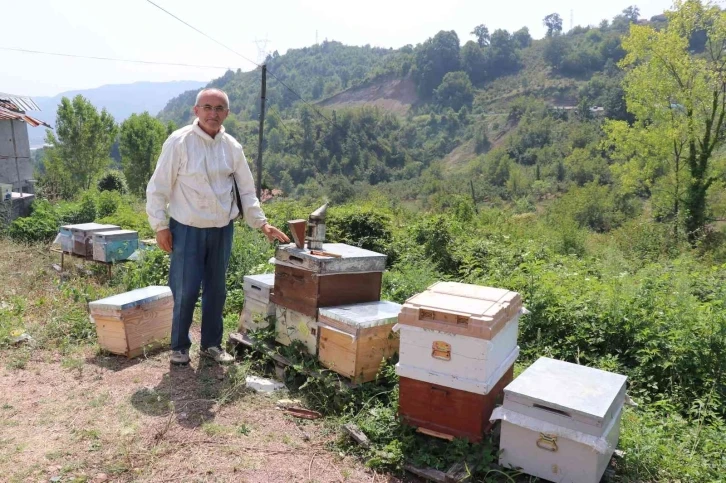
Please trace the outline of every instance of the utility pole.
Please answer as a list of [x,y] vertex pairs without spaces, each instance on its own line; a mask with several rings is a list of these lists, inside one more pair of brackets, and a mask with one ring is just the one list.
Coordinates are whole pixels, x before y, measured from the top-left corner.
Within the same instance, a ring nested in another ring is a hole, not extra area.
[[263,143],[264,123],[266,92],[266,86],[267,68],[265,63],[260,67],[262,68],[260,116],[259,119],[259,135],[258,146],[257,169],[256,195],[259,201],[261,199],[262,169]]

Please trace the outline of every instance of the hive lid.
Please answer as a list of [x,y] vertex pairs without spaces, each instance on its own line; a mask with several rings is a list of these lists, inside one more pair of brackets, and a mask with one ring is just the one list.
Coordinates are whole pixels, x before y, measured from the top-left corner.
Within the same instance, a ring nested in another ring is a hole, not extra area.
[[63,228],[69,229],[73,232],[84,232],[94,230],[110,230],[112,229],[117,230],[121,228],[116,225],[107,224],[91,223],[85,223],[83,224],[69,225],[65,225]]
[[274,285],[274,281],[275,273],[268,273],[266,274],[248,275],[244,276],[244,282],[247,283],[258,285],[264,288],[272,288]]
[[100,309],[125,310],[141,304],[155,301],[164,298],[173,296],[168,286],[150,286],[143,288],[137,289],[95,301],[89,303],[89,307],[92,311]]
[[455,282],[448,282],[441,281],[431,285],[427,290],[434,292],[465,297],[492,301],[497,302],[503,305],[511,305],[517,309],[522,305],[521,297],[519,293],[505,289],[463,283]]
[[401,309],[401,305],[390,301],[377,301],[371,302],[356,304],[319,308],[319,321],[348,332],[354,332],[361,329],[378,326],[395,324]]
[[108,230],[110,231],[105,231],[94,233],[94,237],[107,238],[105,237],[128,238],[138,238],[138,232],[131,230]]
[[427,290],[413,296],[406,301],[405,306],[410,306],[417,309],[424,308],[456,314],[465,314],[476,317],[487,317],[493,320],[497,319],[501,312],[505,312],[505,307],[493,301],[443,293],[432,292]]
[[608,414],[613,414],[613,405],[619,405],[622,401],[627,377],[619,374],[548,358],[541,357],[504,389],[505,395],[505,408],[509,399],[538,408],[544,413],[553,413],[550,409],[573,416],[578,415],[601,424]]
[[309,249],[297,247],[293,242],[292,244],[278,246],[275,255],[275,263],[309,270],[319,274],[350,272],[372,272],[385,271],[386,255],[343,243],[324,243],[322,251],[334,254],[339,256],[329,256],[313,255]]

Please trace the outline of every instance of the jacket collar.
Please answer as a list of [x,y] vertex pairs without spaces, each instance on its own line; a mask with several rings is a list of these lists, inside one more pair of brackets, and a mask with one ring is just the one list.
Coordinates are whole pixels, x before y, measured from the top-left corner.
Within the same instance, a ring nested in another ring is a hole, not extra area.
[[224,137],[225,129],[223,125],[221,126],[218,134],[213,138],[202,129],[199,125],[199,119],[195,118],[193,122],[193,130],[195,134],[196,134],[206,141],[213,142],[217,141]]

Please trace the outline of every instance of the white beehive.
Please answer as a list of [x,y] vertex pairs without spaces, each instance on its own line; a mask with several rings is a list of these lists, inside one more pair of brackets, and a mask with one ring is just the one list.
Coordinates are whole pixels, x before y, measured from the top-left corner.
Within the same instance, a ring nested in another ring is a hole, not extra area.
[[276,305],[269,300],[271,290],[274,285],[274,272],[269,274],[249,275],[244,277],[244,283],[243,287],[244,291],[245,299],[243,310],[239,322],[239,330],[244,333],[250,330],[254,330],[267,327],[269,324],[269,318],[275,316]]
[[400,324],[395,327],[400,333],[399,362],[396,367],[398,375],[479,394],[487,394],[506,370],[515,362],[519,352],[517,345],[518,323],[519,315],[512,319],[490,340]]
[[299,312],[278,305],[276,308],[275,340],[283,345],[289,345],[294,341],[301,341],[309,354],[313,355],[317,355],[318,339],[319,334],[318,329],[317,318],[303,314]]
[[547,480],[562,483],[599,483],[617,445],[627,377],[596,369],[547,358],[540,358],[504,389],[504,405],[493,412],[492,419],[502,419],[500,446],[500,466],[519,468],[526,473]]

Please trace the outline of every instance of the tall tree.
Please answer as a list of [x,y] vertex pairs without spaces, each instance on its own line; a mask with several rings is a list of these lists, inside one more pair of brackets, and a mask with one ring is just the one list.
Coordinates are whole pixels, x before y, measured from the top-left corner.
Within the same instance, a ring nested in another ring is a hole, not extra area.
[[[726,14],[717,7],[703,4],[698,0],[676,0],[674,11],[667,13],[668,23],[664,29],[656,30],[650,26],[632,25],[629,35],[623,39],[623,47],[628,54],[619,64],[628,70],[624,82],[625,96],[628,110],[637,118],[631,129],[654,132],[669,148],[672,168],[677,173],[682,165],[687,167],[687,179],[673,174],[677,181],[678,191],[684,190],[682,206],[678,200],[674,206],[677,211],[683,208],[685,212],[685,229],[691,242],[695,242],[701,230],[708,221],[707,192],[715,180],[711,167],[713,154],[723,141],[724,118],[726,113]],[[702,55],[694,55],[689,49],[689,40],[698,29],[706,32],[707,47]]]
[[110,163],[110,151],[116,135],[117,127],[112,116],[104,109],[99,113],[95,107],[82,96],[78,95],[72,101],[63,96],[57,111],[56,126],[57,137],[49,130],[45,140],[51,147],[45,161],[46,173],[65,185],[60,189],[64,192],[72,192],[79,189],[89,189],[94,178],[103,172]]
[[417,48],[416,57],[416,71],[414,75],[421,95],[427,98],[431,96],[434,89],[438,87],[446,73],[460,70],[459,54],[460,50],[459,38],[455,31],[439,31],[434,37],[430,38]]
[[561,33],[562,29],[562,20],[561,16],[557,13],[553,13],[546,16],[543,20],[544,25],[547,27],[547,31],[546,36],[549,37]]
[[490,36],[488,28],[484,24],[480,24],[474,28],[474,30],[470,33],[476,37],[478,45],[481,47],[483,47],[489,44]]
[[139,115],[133,114],[121,124],[119,146],[122,162],[123,172],[126,177],[129,188],[132,193],[143,194],[154,169],[163,144],[167,136],[167,127],[160,121],[145,112]]

